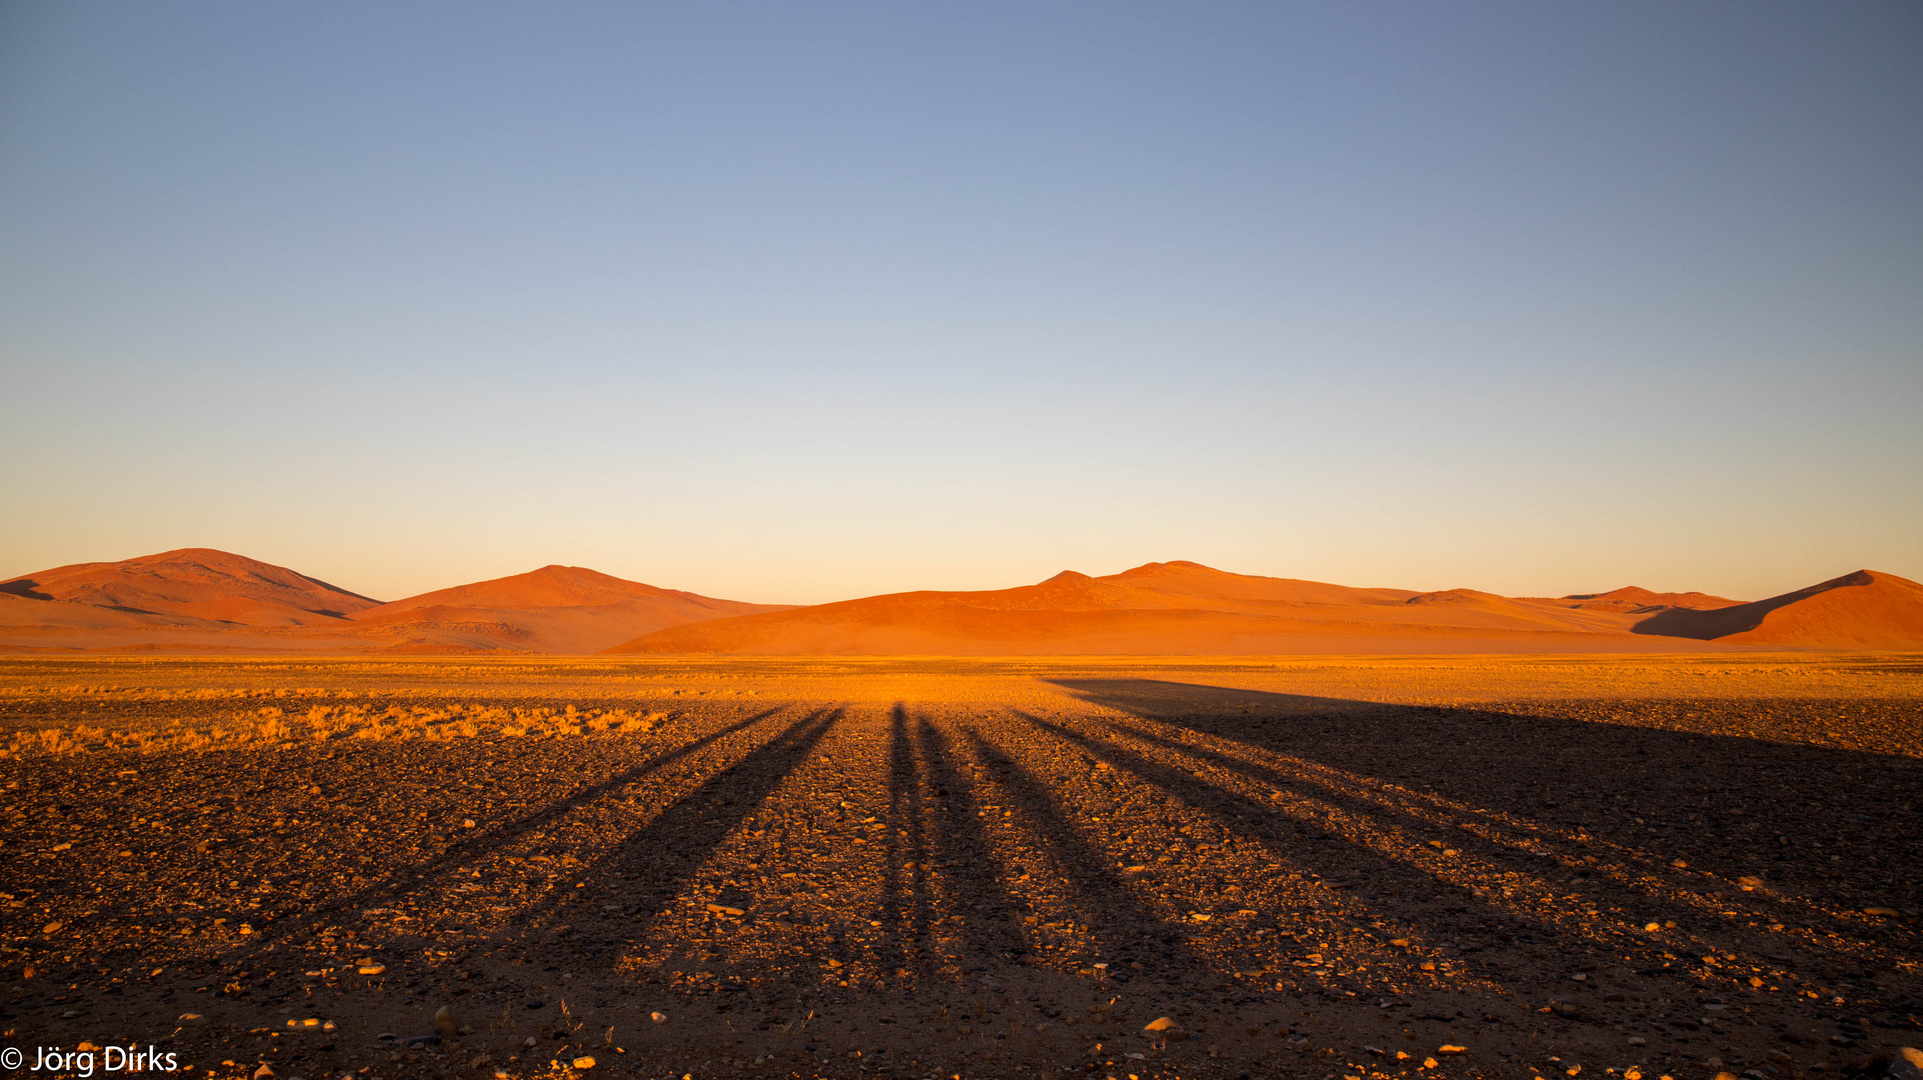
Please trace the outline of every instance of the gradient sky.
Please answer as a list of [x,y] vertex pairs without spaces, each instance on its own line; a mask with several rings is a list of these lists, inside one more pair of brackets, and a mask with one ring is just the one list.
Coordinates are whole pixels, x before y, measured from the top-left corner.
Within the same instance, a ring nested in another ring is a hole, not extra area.
[[240,551],[384,599],[559,562],[732,599],[808,603],[906,588],[986,588],[1183,557],[1242,572],[1381,586],[1559,594],[1634,584],[1760,598],[1866,566],[1923,580],[1923,5],[1884,1],[1816,4],[629,4],[11,3],[0,6],[0,506],[0,575],[194,545]]

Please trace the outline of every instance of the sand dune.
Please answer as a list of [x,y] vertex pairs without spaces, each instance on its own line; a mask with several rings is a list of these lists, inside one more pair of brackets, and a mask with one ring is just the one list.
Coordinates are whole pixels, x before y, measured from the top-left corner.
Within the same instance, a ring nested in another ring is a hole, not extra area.
[[1638,634],[1661,635],[1727,642],[1828,648],[1923,649],[1923,585],[1888,573],[1863,570],[1769,599],[1712,610],[1669,610],[1645,619],[1634,628]]
[[632,637],[685,623],[760,612],[786,610],[783,606],[722,600],[621,579],[584,568],[552,565],[528,573],[425,593],[358,613],[354,619],[362,636],[381,638],[389,650],[423,652],[510,650],[574,654],[597,652]]
[[1604,593],[1590,594],[1573,594],[1551,601],[1571,608],[1636,613],[1647,613],[1669,608],[1705,610],[1735,606],[1744,602],[1696,592],[1658,593],[1637,587],[1631,586]]
[[0,584],[0,649],[15,651],[214,651],[387,652],[444,654],[504,652],[582,654],[679,623],[786,608],[716,599],[629,581],[581,568],[550,566],[529,573],[431,592],[384,604],[278,566],[211,549],[185,549],[117,562],[79,564],[22,576]]
[[1189,562],[1152,563],[1104,578],[1068,571],[1035,585],[995,591],[901,593],[679,627],[638,638],[609,651],[620,653],[908,654],[913,655],[1185,654],[1629,651],[1662,647],[1631,635],[1637,615],[1584,609],[1560,601],[1516,599],[1464,589],[1427,593],[1390,589],[1358,589],[1322,583],[1234,574]]
[[1894,649],[1923,648],[1923,585],[1865,570],[1769,600],[1746,603],[1696,592],[1658,593],[1635,587],[1553,598],[1507,597],[1468,588],[1421,592],[1236,574],[1185,561],[1156,562],[1100,578],[1069,570],[1034,585],[999,590],[905,592],[799,608],[715,599],[564,565],[430,592],[384,604],[281,567],[211,549],[185,549],[117,562],[65,566],[0,582],[0,651],[142,651],[463,654],[683,653],[897,655],[1184,655],[1634,652],[1766,647]]
[[353,613],[379,606],[379,602],[282,567],[212,549],[187,548],[122,561],[73,564],[0,582],[0,592],[28,603],[0,607],[6,626],[39,625],[95,628],[177,626],[214,630],[226,627],[281,628],[341,623]]

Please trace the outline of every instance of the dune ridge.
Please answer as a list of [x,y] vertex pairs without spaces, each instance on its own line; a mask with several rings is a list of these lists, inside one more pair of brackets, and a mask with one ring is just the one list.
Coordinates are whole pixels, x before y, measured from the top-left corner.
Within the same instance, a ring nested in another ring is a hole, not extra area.
[[[1034,585],[975,592],[906,592],[675,627],[621,644],[610,653],[1001,655],[1354,653],[1575,652],[1700,648],[1705,641],[1727,648],[1779,643],[1810,647],[1856,647],[1867,635],[1825,637],[1821,628],[1789,640],[1730,633],[1676,635],[1644,628],[1653,618],[1739,609],[1742,602],[1700,593],[1657,593],[1632,586],[1606,593],[1554,598],[1513,598],[1471,589],[1416,592],[1234,574],[1190,562],[1150,563],[1103,578],[1067,571]],[[1874,636],[1888,647],[1923,647],[1923,633]],[[1826,625],[1841,625],[1853,616],[1840,610]]]
[[316,652],[446,654],[481,653],[590,654],[632,637],[690,621],[785,609],[665,589],[576,567],[548,566],[528,573],[463,585],[384,603],[281,567],[213,549],[183,549],[116,562],[77,564],[0,581],[0,648],[12,651]]
[[1636,624],[1635,633],[1740,643],[1834,648],[1911,649],[1923,647],[1923,584],[1894,575],[1865,569],[1768,599],[1710,610],[1671,609]]
[[212,549],[186,548],[117,562],[76,564],[0,581],[0,651],[622,654],[1067,655],[1185,655],[1629,652],[1764,648],[1923,649],[1923,585],[1867,569],[1762,601],[1744,602],[1697,592],[1660,593],[1636,587],[1558,597],[1507,597],[1467,587],[1426,592],[1230,573],[1190,561],[1152,562],[1100,578],[1069,569],[1035,584],[995,590],[903,592],[803,607],[723,600],[561,565],[381,602],[279,566]]

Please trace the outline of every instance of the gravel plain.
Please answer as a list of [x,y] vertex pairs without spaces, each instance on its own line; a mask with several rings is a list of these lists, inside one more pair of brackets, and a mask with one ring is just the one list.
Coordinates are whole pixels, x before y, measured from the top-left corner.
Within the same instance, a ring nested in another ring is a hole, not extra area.
[[1864,1059],[1923,1041],[1918,868],[1923,866],[1923,658],[1815,655],[1733,657],[1182,660],[0,659],[0,1028],[9,1047],[154,1047],[197,1076],[402,1077],[1405,1077],[1792,1078],[1846,1074]]

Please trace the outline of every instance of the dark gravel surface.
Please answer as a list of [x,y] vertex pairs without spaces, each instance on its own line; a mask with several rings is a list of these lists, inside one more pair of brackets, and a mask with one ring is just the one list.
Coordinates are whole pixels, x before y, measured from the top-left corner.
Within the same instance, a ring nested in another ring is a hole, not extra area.
[[[94,743],[0,758],[6,820],[0,874],[0,1023],[9,1046],[152,1045],[202,1076],[357,1077],[547,1075],[673,1076],[1488,1077],[1818,1075],[1923,1039],[1918,942],[1922,709],[1904,696],[1581,697],[1416,706],[1205,685],[1192,673],[1063,672],[1017,684],[950,671],[950,693],[834,699],[762,671],[752,687],[677,689],[585,671],[535,677],[366,666],[265,676],[309,684],[275,700],[289,719],[320,703],[375,702],[349,729],[322,722],[240,739],[234,713],[194,713],[168,690],[46,691],[47,669],[23,670],[0,718],[16,734],[56,721],[97,728]],[[254,676],[234,665],[179,676],[241,686]],[[226,744],[183,745],[196,715]],[[1159,1016],[1179,1023],[1179,1041],[1143,1032]]]

